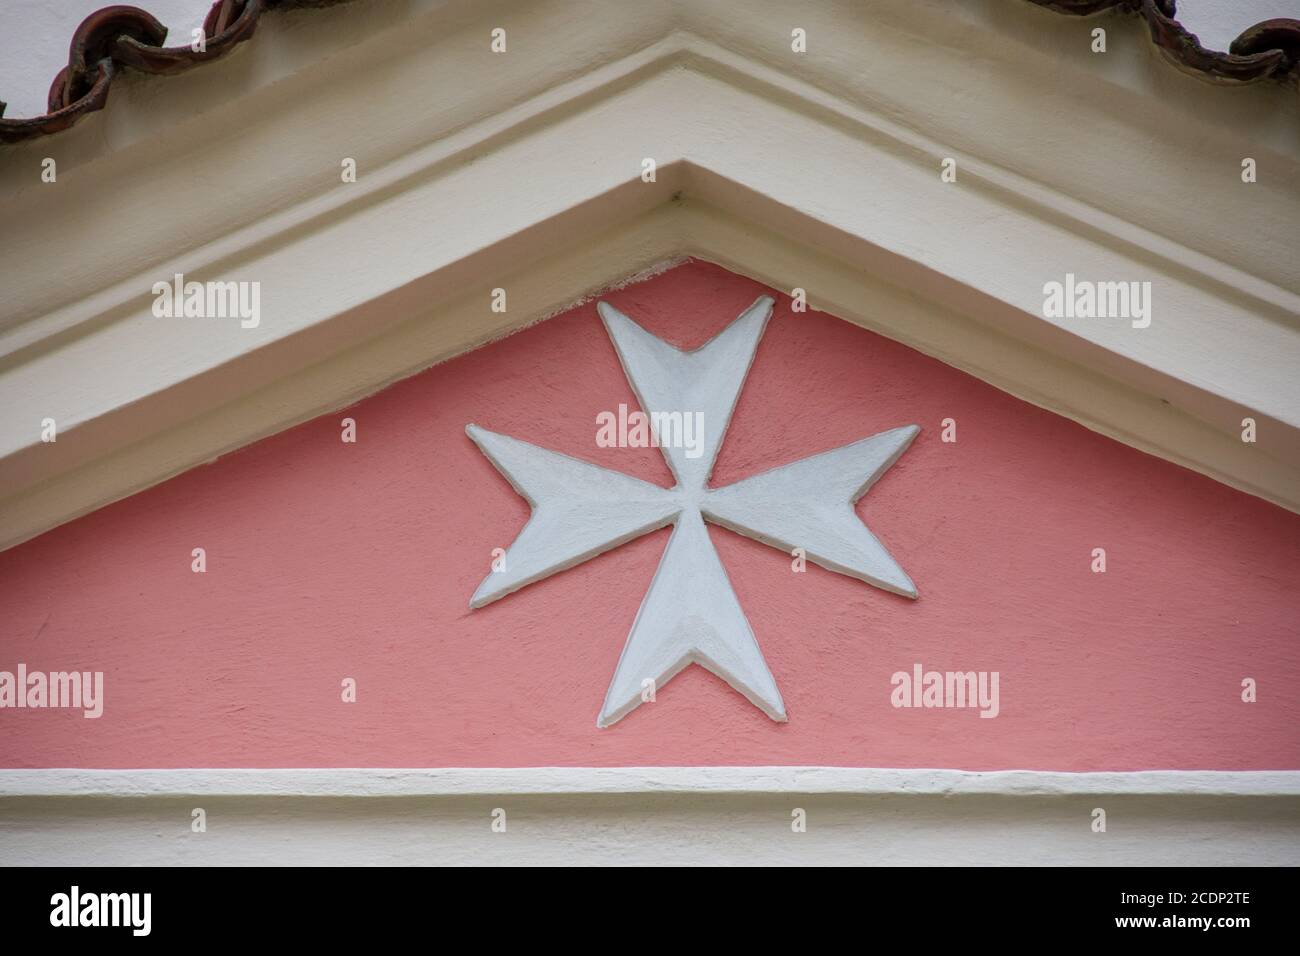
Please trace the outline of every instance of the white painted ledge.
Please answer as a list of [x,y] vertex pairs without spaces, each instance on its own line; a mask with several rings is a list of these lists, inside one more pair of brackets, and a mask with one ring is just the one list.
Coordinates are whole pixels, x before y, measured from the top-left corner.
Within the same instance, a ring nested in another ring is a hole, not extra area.
[[[0,770],[0,866],[451,865],[1120,865],[1149,866],[1300,865],[1300,772],[1145,771],[1125,773],[861,769],[833,767],[677,767],[549,768],[350,769]],[[1093,831],[1097,809],[1105,810],[1106,832]],[[196,834],[191,823],[201,809],[207,829]],[[807,829],[796,833],[791,821],[803,818]],[[508,821],[504,833],[492,828],[496,819]]]
[[1034,797],[1094,795],[1249,797],[1300,797],[1300,771],[1157,770],[1128,772],[983,771],[795,766],[743,767],[703,766],[699,767],[356,769],[176,769],[120,770],[74,769],[0,770],[0,797],[100,797],[161,798],[181,796],[248,797],[431,797],[487,795],[674,794],[793,794],[963,796],[968,795]]

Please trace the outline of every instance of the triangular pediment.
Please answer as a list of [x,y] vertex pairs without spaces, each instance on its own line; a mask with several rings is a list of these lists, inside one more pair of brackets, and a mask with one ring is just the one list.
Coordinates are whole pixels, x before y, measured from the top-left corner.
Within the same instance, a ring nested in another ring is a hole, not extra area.
[[[511,13],[507,54],[487,48],[497,11],[429,5],[386,20],[345,8],[265,27],[256,41],[271,54],[232,95],[237,56],[159,89],[163,109],[141,110],[128,86],[116,105],[48,143],[20,145],[0,161],[13,227],[0,240],[7,296],[0,319],[0,389],[7,412],[0,429],[0,546],[7,546],[551,315],[627,277],[690,256],[720,264],[925,353],[1090,428],[1292,509],[1300,508],[1300,402],[1294,373],[1300,282],[1290,242],[1297,216],[1294,115],[1261,121],[1275,105],[1275,90],[1219,90],[1171,73],[1143,75],[1148,48],[1118,49],[1109,69],[1072,44],[1087,24],[1024,6],[951,17],[949,5],[896,2],[849,14],[815,6],[802,14],[810,52],[793,53],[783,17],[727,16],[684,3],[644,4],[635,21],[577,17],[545,3]],[[155,316],[155,286],[175,279],[259,283],[260,319],[253,327]],[[1150,324],[1046,314],[1044,286],[1070,277],[1096,283],[1151,283]],[[58,188],[22,177],[44,150],[64,169]],[[1266,171],[1248,186],[1237,177],[1244,150]],[[117,227],[148,206],[149,228]],[[46,419],[59,429],[57,444],[42,439]],[[357,168],[355,182],[339,178],[346,160]],[[493,310],[495,289],[505,290],[506,311]],[[1242,442],[1246,418],[1260,439]]]
[[[1167,752],[1186,710],[1156,709],[1135,726],[1130,711],[1103,705],[1116,679],[1169,682],[1200,721],[1228,706],[1210,693],[1242,655],[1277,653],[1295,600],[1286,577],[1300,517],[1086,429],[912,349],[708,262],[689,260],[620,288],[90,514],[0,555],[0,621],[18,658],[106,660],[117,702],[98,736],[48,720],[25,744],[80,766],[201,766],[210,761],[212,713],[223,713],[223,760],[234,766],[551,766],[586,758],[635,765],[713,763],[1095,769],[1108,766],[1114,734],[1133,735],[1126,759],[1159,768],[1164,760],[1210,767],[1228,745],[1260,762],[1290,759],[1284,716],[1265,711],[1269,735],[1241,718]],[[926,709],[922,677],[963,663],[1004,681],[947,713]],[[629,417],[642,410],[701,413],[708,425],[654,448]],[[151,674],[177,673],[165,735],[151,722]],[[1045,694],[1068,719],[1046,721],[1032,694]],[[338,695],[344,677],[360,685],[363,706]],[[1076,720],[1099,742],[1078,749]]]

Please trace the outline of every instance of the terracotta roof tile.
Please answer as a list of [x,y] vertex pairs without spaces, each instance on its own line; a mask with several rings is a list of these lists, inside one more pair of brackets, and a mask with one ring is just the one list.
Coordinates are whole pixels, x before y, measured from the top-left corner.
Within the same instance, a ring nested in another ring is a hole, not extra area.
[[1029,0],[1033,3],[1061,13],[1084,16],[1107,12],[1136,14],[1146,22],[1153,42],[1168,59],[1184,71],[1215,82],[1235,84],[1249,83],[1269,78],[1294,80],[1300,71],[1300,20],[1288,18],[1266,20],[1248,28],[1230,44],[1228,52],[1211,51],[1202,46],[1197,36],[1186,29],[1176,18],[1176,0]]
[[112,82],[124,67],[154,74],[174,74],[223,56],[252,36],[260,18],[268,8],[292,6],[324,7],[341,0],[215,0],[204,21],[205,49],[196,52],[189,44],[172,47],[163,46],[168,30],[155,17],[140,8],[123,5],[107,6],[87,16],[76,29],[70,44],[68,65],[56,75],[49,91],[47,113],[32,118],[3,119],[5,104],[0,101],[0,143],[10,143],[67,129],[87,114],[104,108]]

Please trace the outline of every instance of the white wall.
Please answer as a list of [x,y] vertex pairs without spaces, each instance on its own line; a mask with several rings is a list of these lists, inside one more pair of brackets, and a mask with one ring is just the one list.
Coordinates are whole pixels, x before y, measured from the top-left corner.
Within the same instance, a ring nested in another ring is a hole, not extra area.
[[1300,0],[1178,0],[1178,19],[1192,32],[1198,35],[1203,46],[1213,50],[1226,50],[1231,41],[1249,26],[1264,20],[1283,17],[1300,18]]
[[[48,91],[56,72],[67,64],[68,46],[75,28],[91,12],[112,4],[115,0],[4,0],[0,5],[0,100],[9,104],[4,116],[11,119],[45,112]],[[167,27],[169,45],[188,44],[192,29],[201,25],[211,5],[207,0],[129,0],[129,5],[145,9]]]

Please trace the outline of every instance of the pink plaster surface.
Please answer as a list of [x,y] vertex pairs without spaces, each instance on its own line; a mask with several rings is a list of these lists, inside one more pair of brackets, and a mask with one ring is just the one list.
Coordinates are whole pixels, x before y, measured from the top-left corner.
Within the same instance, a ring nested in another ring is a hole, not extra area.
[[[8,767],[267,767],[790,764],[1084,770],[1300,768],[1300,517],[1100,436],[902,346],[822,313],[795,314],[781,295],[714,471],[717,485],[909,422],[924,428],[910,450],[859,504],[859,512],[919,586],[915,603],[816,567],[795,575],[787,555],[716,527],[709,530],[789,708],[789,723],[774,723],[713,675],[693,666],[611,730],[594,723],[626,635],[668,538],[664,529],[473,612],[466,605],[497,547],[509,545],[529,509],[465,436],[468,421],[665,485],[670,475],[657,450],[597,448],[595,414],[635,401],[592,303],[402,382],[355,406],[270,438],[0,554],[0,669],[104,670],[106,713],[96,721],[68,711],[0,710],[0,765]],[[605,297],[654,332],[685,348],[706,341],[765,290],[710,264],[690,263]],[[893,709],[889,676],[918,662],[928,669],[1000,671],[1001,716],[982,720],[974,710]],[[339,419],[356,418],[359,443],[341,443]],[[1240,702],[1242,677],[1258,680],[1258,703]],[[1090,573],[1092,548],[1107,549],[1108,573]],[[190,572],[192,548],[207,549],[208,573]],[[958,443],[939,441],[943,418],[958,420]],[[358,702],[340,701],[342,678],[358,680]]]

